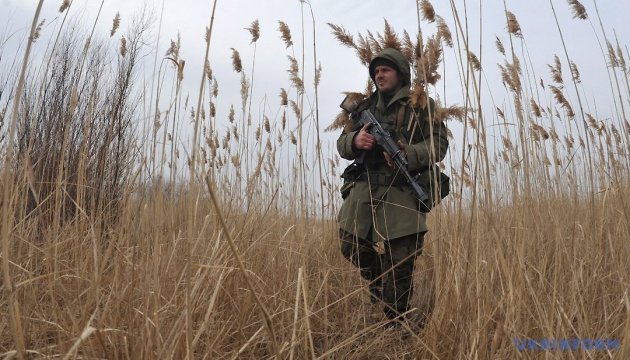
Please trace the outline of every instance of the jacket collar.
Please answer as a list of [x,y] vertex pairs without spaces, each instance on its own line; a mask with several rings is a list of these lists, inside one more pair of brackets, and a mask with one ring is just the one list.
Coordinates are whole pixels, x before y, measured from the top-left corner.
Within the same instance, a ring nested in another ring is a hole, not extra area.
[[391,106],[396,103],[400,101],[404,101],[408,99],[410,95],[410,90],[408,86],[404,86],[393,96],[386,105],[384,98],[380,92],[378,92],[377,99],[376,107],[379,111],[383,112]]

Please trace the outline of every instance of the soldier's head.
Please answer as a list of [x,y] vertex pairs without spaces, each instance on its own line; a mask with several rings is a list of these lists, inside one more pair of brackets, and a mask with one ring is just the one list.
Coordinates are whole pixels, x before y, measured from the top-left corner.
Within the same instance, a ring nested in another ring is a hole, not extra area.
[[386,48],[379,54],[372,59],[369,66],[369,72],[370,76],[377,87],[378,91],[386,95],[392,95],[399,91],[402,87],[410,85],[410,68],[409,63],[401,52],[392,48]]

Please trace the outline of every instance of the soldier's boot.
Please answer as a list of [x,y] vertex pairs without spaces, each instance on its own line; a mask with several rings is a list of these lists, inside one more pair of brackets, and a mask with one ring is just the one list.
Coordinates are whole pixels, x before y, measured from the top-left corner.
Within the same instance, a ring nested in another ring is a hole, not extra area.
[[402,339],[406,339],[414,333],[420,332],[423,327],[414,320],[415,313],[409,312],[410,308],[409,301],[413,292],[413,280],[412,276],[414,268],[412,261],[411,264],[407,263],[402,263],[392,271],[392,276],[385,282],[383,294],[383,301],[385,302],[384,311],[386,317],[390,320],[386,327],[391,330],[397,331]]

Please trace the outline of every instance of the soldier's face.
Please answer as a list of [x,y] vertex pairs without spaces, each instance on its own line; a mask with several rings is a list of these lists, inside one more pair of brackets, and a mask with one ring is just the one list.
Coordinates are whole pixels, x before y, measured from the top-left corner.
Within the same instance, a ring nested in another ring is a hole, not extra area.
[[380,65],[375,68],[374,72],[375,76],[374,77],[378,90],[382,93],[386,95],[392,95],[396,93],[401,87],[401,83],[400,79],[396,70],[388,66],[384,65]]

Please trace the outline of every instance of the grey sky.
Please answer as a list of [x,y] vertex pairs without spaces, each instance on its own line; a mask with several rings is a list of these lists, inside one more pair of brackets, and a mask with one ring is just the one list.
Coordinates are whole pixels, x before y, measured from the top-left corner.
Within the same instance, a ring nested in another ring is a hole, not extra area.
[[[292,30],[295,55],[300,61],[302,51],[301,28],[301,3],[297,0],[218,0],[210,57],[212,67],[219,84],[219,101],[217,105],[220,124],[232,103],[237,110],[240,106],[240,75],[232,70],[230,47],[236,48],[241,54],[246,75],[251,76],[253,49],[247,28],[254,19],[260,20],[261,36],[257,46],[252,113],[256,115],[258,106],[267,95],[269,106],[267,113],[274,115],[278,108],[280,87],[290,88],[287,56],[292,51],[286,49],[279,36],[278,19],[286,22]],[[399,32],[405,29],[413,34],[418,27],[415,0],[386,1],[378,0],[351,1],[329,0],[311,0],[315,17],[317,54],[323,68],[320,91],[320,122],[327,126],[337,114],[342,91],[363,91],[368,74],[351,50],[338,44],[331,34],[327,22],[342,25],[354,34],[368,30],[382,32],[384,18]],[[591,18],[586,21],[574,20],[566,0],[553,0],[571,57],[580,69],[585,94],[589,104],[596,102],[601,113],[610,113],[610,85],[601,53],[593,29],[600,32],[592,0],[582,0]],[[165,54],[169,40],[181,33],[182,41],[181,58],[186,60],[186,86],[192,99],[196,99],[205,45],[203,39],[204,29],[209,23],[213,0],[164,0],[164,17],[159,54]],[[471,50],[482,57],[484,73],[483,111],[490,111],[508,101],[509,97],[503,87],[496,64],[503,62],[494,45],[496,35],[508,44],[502,0],[482,0],[482,17],[479,17],[479,1],[467,1]],[[552,64],[554,54],[560,55],[564,62],[562,45],[548,0],[508,1],[508,9],[516,14],[523,31],[526,46],[536,77],[549,82],[548,64]],[[145,2],[159,18],[162,0],[133,1],[125,0],[105,0],[99,28],[105,38],[117,11],[122,17],[122,30]],[[630,28],[627,24],[627,16],[630,12],[630,1],[612,0],[597,2],[609,36],[613,37],[614,27],[622,47],[630,40]],[[37,0],[0,0],[3,10],[4,29],[17,30],[16,37],[25,38]],[[455,50],[446,48],[445,52],[446,66],[441,69],[445,80],[438,84],[433,95],[445,99],[447,104],[462,104],[463,98],[455,58]],[[308,6],[304,6],[307,96],[313,100],[312,22]],[[88,27],[93,20],[101,0],[76,0],[72,10]],[[432,1],[437,13],[445,18],[454,36],[456,29],[449,1]],[[42,17],[50,24],[58,14],[59,0],[47,0]],[[428,36],[434,32],[434,27],[423,22],[423,33]],[[336,134],[326,134],[329,144],[324,147],[331,148]],[[460,16],[464,16],[463,1],[455,1],[459,7]],[[515,43],[520,55],[520,40]]]

